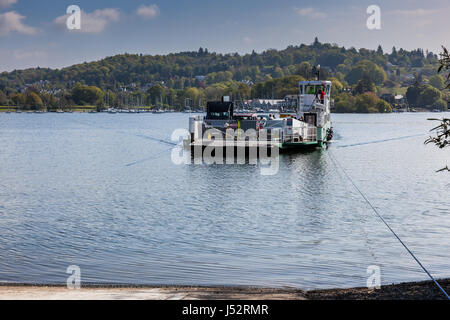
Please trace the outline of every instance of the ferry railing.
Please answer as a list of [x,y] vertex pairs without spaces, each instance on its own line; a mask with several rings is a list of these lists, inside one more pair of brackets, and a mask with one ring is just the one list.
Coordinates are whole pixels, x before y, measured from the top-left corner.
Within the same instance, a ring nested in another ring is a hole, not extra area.
[[286,137],[282,129],[276,128],[268,128],[264,129],[263,129],[258,132],[258,138],[260,141],[264,141],[281,142],[285,141]]
[[312,128],[307,128],[307,133],[306,138],[307,136],[307,141],[316,141],[317,139],[317,128],[315,127],[310,127]]
[[312,127],[308,126],[303,128],[302,127],[302,132],[301,136],[303,137],[303,141],[311,142],[312,141],[316,141],[317,139],[317,131],[316,127]]
[[293,129],[292,127],[292,133],[288,133],[287,131],[283,132],[283,141],[300,141],[303,139],[302,134],[302,128],[298,127],[294,127]]

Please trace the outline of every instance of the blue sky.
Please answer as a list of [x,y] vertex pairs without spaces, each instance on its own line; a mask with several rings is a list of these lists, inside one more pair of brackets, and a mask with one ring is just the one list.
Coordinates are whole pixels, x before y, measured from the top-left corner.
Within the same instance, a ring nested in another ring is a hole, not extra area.
[[[407,49],[423,48],[438,52],[441,45],[450,46],[450,2],[446,0],[429,0],[425,1],[409,0],[333,0],[316,1],[286,0],[269,1],[253,0],[129,0],[125,1],[113,0],[68,1],[62,0],[0,0],[0,72],[36,66],[58,68],[86,61],[90,61],[120,53],[164,54],[174,52],[196,50],[200,47],[206,47],[211,51],[224,53],[233,52],[246,53],[254,50],[260,52],[269,48],[283,49],[289,45],[310,44],[317,35],[321,42],[329,42],[350,47],[375,49],[380,43],[385,50],[390,51],[393,45]],[[82,30],[70,30],[65,29],[66,9],[70,5],[78,5],[82,10]],[[381,9],[381,30],[367,30],[367,6],[377,4]]]

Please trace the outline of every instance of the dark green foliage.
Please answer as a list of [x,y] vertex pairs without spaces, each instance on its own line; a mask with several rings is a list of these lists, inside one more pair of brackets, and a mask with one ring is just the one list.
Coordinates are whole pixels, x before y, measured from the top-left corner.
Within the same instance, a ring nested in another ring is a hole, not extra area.
[[3,93],[4,92],[0,90],[0,106],[4,106],[7,105],[8,101],[7,96]]
[[376,87],[374,83],[372,81],[368,73],[364,73],[361,79],[361,80],[358,81],[354,91],[357,94],[362,94],[366,92],[376,92]]
[[39,96],[39,95],[34,92],[30,92],[26,94],[25,106],[30,108],[32,109],[36,109],[40,108],[43,104],[42,100]]
[[442,96],[441,92],[437,89],[429,85],[423,85],[422,87],[421,85],[421,90],[420,95],[418,100],[419,104],[424,106],[428,104],[433,106],[440,100]]
[[324,66],[328,66],[332,68],[336,68],[336,66],[343,63],[347,57],[343,54],[336,50],[326,52],[320,55],[317,62],[319,64]]
[[376,108],[377,108],[379,113],[388,113],[392,112],[392,106],[387,102],[381,99],[380,98],[376,104]]
[[392,108],[390,104],[383,100],[379,98],[372,92],[367,92],[360,95],[354,96],[351,94],[345,92],[338,95],[335,99],[335,111],[339,113],[388,113],[392,112]]
[[[163,55],[122,54],[92,62],[80,64],[57,70],[42,68],[20,70],[0,73],[0,88],[5,94],[10,105],[25,105],[26,95],[18,94],[31,85],[42,100],[44,106],[48,108],[70,107],[76,105],[92,105],[121,107],[142,105],[183,109],[187,98],[192,100],[193,106],[198,107],[207,100],[218,99],[223,95],[229,95],[234,99],[265,98],[282,98],[287,94],[298,94],[298,88],[296,82],[300,79],[310,80],[316,78],[312,68],[320,64],[320,80],[334,80],[337,87],[333,87],[333,97],[338,96],[343,89],[352,88],[355,94],[374,92],[382,93],[386,88],[392,91],[397,87],[405,86],[399,74],[411,74],[416,70],[411,70],[412,62],[417,65],[425,65],[421,72],[426,77],[430,77],[429,71],[436,68],[437,56],[429,52],[425,55],[422,49],[410,51],[394,49],[391,54],[384,53],[380,46],[375,50],[347,48],[327,43],[322,43],[316,38],[313,44],[309,45],[290,46],[283,50],[270,49],[263,52],[240,55],[236,53],[220,54],[201,48],[197,51]],[[438,106],[444,103],[442,99],[436,99],[435,92],[428,90],[424,97],[430,97]],[[340,100],[341,110],[353,110],[351,106],[343,107],[344,100]],[[378,108],[371,106],[370,111],[376,112]],[[436,87],[440,84],[436,81],[432,81]],[[388,72],[390,81],[386,81]]]
[[411,86],[407,89],[406,95],[407,101],[408,99],[409,104],[413,106],[418,105],[419,98],[420,96],[421,90],[420,86],[416,84],[417,85]]
[[78,105],[96,105],[103,100],[103,96],[104,96],[103,92],[97,87],[93,86],[88,86],[82,85],[78,83],[73,87],[72,92],[72,98],[74,102]]
[[356,99],[352,94],[346,93],[342,93],[336,97],[335,100],[335,111],[339,113],[355,113],[356,111]]
[[296,75],[293,75],[282,78],[279,78],[270,80],[263,82],[258,83],[253,87],[252,92],[252,97],[267,98],[281,99],[290,94],[298,94],[299,89],[298,84],[299,81],[305,80],[302,76]]
[[428,106],[438,106],[438,104],[442,107],[442,93],[437,89],[432,86],[427,84],[423,85],[416,84],[408,88],[406,95],[408,102],[411,106],[419,106],[423,107]]
[[[327,70],[348,70],[344,75],[351,71],[348,82],[353,85],[360,79],[363,73],[367,71],[376,85],[382,84],[386,77],[384,70],[388,61],[400,66],[411,67],[411,60],[420,65],[438,62],[433,53],[425,57],[422,50],[408,51],[401,49],[390,54],[383,54],[381,48],[374,50],[346,48],[326,43],[321,43],[317,40],[311,45],[290,46],[283,50],[270,49],[258,54],[254,52],[245,55],[212,53],[202,47],[197,52],[186,52],[164,55],[153,55],[123,54],[110,57],[97,61],[80,64],[57,70],[53,70],[46,68],[39,68],[0,73],[0,89],[5,92],[5,88],[17,88],[43,80],[48,80],[53,88],[60,88],[71,89],[76,82],[86,85],[117,91],[120,87],[134,83],[139,87],[151,82],[162,81],[170,88],[177,89],[193,86],[202,86],[193,78],[200,75],[207,76],[207,85],[232,80],[236,81],[249,80],[256,82],[268,80],[268,77],[280,77],[295,74],[300,74],[306,79],[311,78],[311,67],[318,64],[322,65],[321,78],[325,79],[329,76]],[[309,63],[309,67],[303,63]]]
[[444,89],[445,85],[445,80],[442,76],[437,74],[429,78],[429,84],[439,90],[440,90]]
[[355,65],[347,75],[345,79],[350,84],[356,84],[365,74],[369,76],[371,81],[377,84],[383,84],[387,77],[384,70],[373,62],[368,60],[362,60]]

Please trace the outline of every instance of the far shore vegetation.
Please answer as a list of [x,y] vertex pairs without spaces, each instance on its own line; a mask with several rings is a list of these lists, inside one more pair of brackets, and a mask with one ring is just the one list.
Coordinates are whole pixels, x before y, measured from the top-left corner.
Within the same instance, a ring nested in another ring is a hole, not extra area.
[[375,50],[348,48],[340,47],[336,44],[322,43],[317,39],[309,45],[290,46],[283,50],[270,49],[263,52],[240,55],[236,53],[220,54],[201,48],[197,51],[163,55],[122,54],[92,62],[87,62],[62,69],[36,68],[0,73],[0,112],[7,110],[43,110],[52,111],[63,110],[82,111],[101,110],[107,108],[171,109],[180,111],[186,108],[202,109],[208,100],[216,100],[227,94],[233,100],[243,101],[253,99],[283,99],[288,95],[298,94],[298,80],[313,80],[315,76],[314,67],[320,65],[320,80],[331,80],[333,84],[334,113],[383,113],[406,109],[411,110],[447,111],[450,96],[445,77],[436,72],[441,62],[437,54],[419,49],[410,51],[394,48],[387,54],[380,46]]

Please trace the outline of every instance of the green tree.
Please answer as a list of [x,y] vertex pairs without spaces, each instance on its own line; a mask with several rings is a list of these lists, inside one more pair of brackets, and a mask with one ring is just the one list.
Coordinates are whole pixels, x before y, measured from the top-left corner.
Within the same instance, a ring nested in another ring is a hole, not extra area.
[[376,87],[374,83],[372,81],[370,77],[367,73],[364,73],[364,74],[361,79],[362,80],[359,80],[354,90],[356,94],[362,94],[366,92],[376,92]]
[[446,101],[442,99],[438,99],[438,101],[437,99],[433,105],[433,107],[439,110],[443,111],[447,111],[448,109],[448,105]]
[[48,109],[56,110],[56,109],[58,106],[58,100],[54,95],[47,93],[41,93],[40,95],[43,105],[47,106]]
[[340,93],[335,99],[335,111],[339,113],[354,113],[357,111],[356,108],[356,98],[352,95],[348,93]]
[[186,90],[185,94],[185,98],[189,98],[190,100],[190,106],[193,107],[198,106],[198,104],[203,95],[201,91],[197,88],[190,88]]
[[71,93],[73,101],[78,105],[96,105],[103,100],[104,93],[98,87],[94,86],[88,86],[77,83],[73,88]]
[[306,79],[310,79],[312,75],[312,68],[311,66],[307,61],[303,62],[298,66],[297,72],[298,74]]
[[332,81],[332,90],[331,95],[334,97],[338,95],[342,91],[344,87],[343,85],[338,79],[334,78],[331,78],[328,80]]
[[429,84],[439,90],[440,90],[444,89],[445,85],[445,79],[441,75],[437,74],[430,77],[429,82]]
[[345,79],[349,84],[353,85],[355,84],[362,78],[363,74],[369,72],[362,66],[354,66],[346,76]]
[[333,51],[327,51],[320,55],[317,61],[320,65],[329,67],[336,68],[336,66],[342,64],[346,58],[347,57],[343,54],[339,52]]
[[442,96],[441,92],[437,89],[429,85],[423,85],[422,88],[418,101],[419,104],[425,106],[429,105],[432,106],[436,104],[438,100],[439,100],[443,97]]
[[376,105],[378,112],[383,113],[391,113],[392,111],[392,106],[387,102],[381,99],[378,99],[378,101]]
[[151,104],[156,104],[158,100],[160,103],[164,92],[164,88],[159,84],[156,84],[149,88],[147,92],[148,93]]
[[273,73],[273,77],[276,78],[280,78],[284,77],[284,73],[282,69],[280,67],[276,67]]
[[14,105],[17,106],[24,106],[25,104],[26,98],[25,94],[21,94],[19,93],[17,94],[13,94],[11,97],[11,99]]
[[377,113],[378,111],[377,102],[378,104],[379,100],[375,94],[371,92],[367,92],[358,96],[356,101],[357,107],[356,109],[358,113]]
[[8,100],[6,96],[3,92],[3,91],[0,90],[0,105],[3,105],[4,106],[8,104]]
[[312,46],[317,48],[321,46],[321,44],[318,39],[318,37],[315,37],[313,44],[314,45]]
[[414,85],[407,88],[406,97],[410,105],[415,106],[419,104],[419,98],[421,93],[421,89],[419,85],[417,84]]
[[368,74],[373,82],[378,85],[383,83],[387,78],[385,71],[374,63],[368,60],[362,60],[355,65],[347,75],[345,79],[350,84],[355,84],[362,78],[364,74]]
[[25,105],[30,108],[33,109],[37,109],[41,108],[43,104],[42,100],[39,96],[39,95],[34,92],[31,92],[26,95]]
[[383,50],[380,44],[377,49],[377,54],[382,55],[384,54]]
[[238,89],[240,97],[240,98],[244,99],[245,98],[249,98],[251,93],[251,88],[247,84],[241,83],[240,82]]

